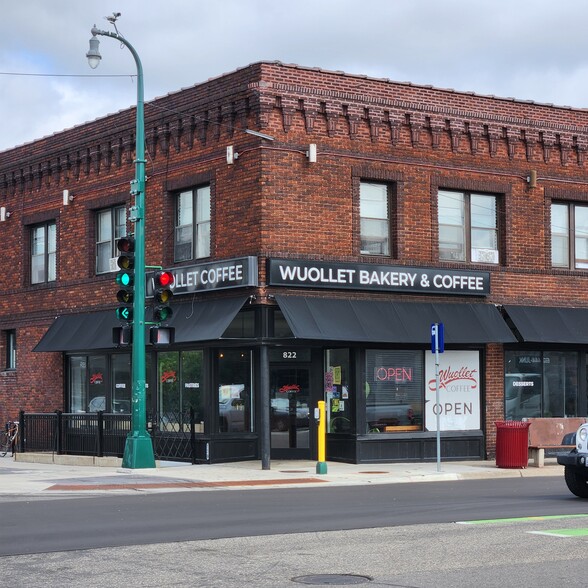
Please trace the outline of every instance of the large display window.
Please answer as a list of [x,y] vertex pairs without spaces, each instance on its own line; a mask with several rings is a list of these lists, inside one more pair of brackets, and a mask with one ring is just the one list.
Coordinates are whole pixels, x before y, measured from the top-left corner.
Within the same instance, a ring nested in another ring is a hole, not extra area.
[[424,376],[423,351],[371,350],[366,350],[365,415],[367,433],[414,431],[423,430]]
[[355,395],[350,382],[350,354],[349,349],[326,349],[325,354],[325,393],[327,424],[327,432],[332,433],[355,433],[354,407]]
[[579,369],[579,353],[571,351],[516,351],[506,350],[505,355],[505,417],[510,420],[520,420],[524,418],[543,417],[570,417],[581,416],[578,411]]
[[109,413],[130,413],[130,397],[131,393],[130,378],[130,354],[117,354],[112,356],[102,355],[73,355],[68,358],[69,368],[69,412],[94,412],[103,411]]
[[203,373],[203,350],[192,350],[179,352],[175,351],[158,353],[158,405],[160,428],[167,431],[189,430],[190,422],[190,410],[194,410],[195,425],[196,433],[204,432],[204,423],[205,419],[202,381]]
[[218,358],[218,431],[223,433],[246,432],[253,432],[253,426],[252,364],[252,353],[248,350],[231,349],[229,350],[219,350]]

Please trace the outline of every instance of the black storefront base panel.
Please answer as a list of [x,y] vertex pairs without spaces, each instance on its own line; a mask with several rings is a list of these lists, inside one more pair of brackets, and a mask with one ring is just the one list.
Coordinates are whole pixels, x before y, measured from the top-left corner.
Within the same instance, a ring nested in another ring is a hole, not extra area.
[[254,460],[259,459],[258,452],[258,435],[252,435],[250,436],[228,437],[216,436],[211,442],[209,449],[209,463],[221,463]]
[[[335,435],[329,435],[327,439],[327,460],[354,463],[432,462],[437,459],[436,433],[430,432],[417,435],[398,433],[360,436],[356,438],[345,438]],[[441,432],[441,461],[452,461],[481,460],[485,459],[485,440],[482,431],[447,432]]]

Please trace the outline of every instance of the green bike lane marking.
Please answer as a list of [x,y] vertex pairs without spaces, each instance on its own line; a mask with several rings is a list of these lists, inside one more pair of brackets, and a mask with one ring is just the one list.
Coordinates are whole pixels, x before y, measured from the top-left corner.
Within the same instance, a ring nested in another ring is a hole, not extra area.
[[505,523],[526,522],[537,521],[554,520],[565,519],[584,518],[588,517],[588,514],[573,514],[569,515],[553,515],[539,516],[521,517],[507,518],[491,519],[468,521],[456,521],[457,524],[473,525],[482,524],[496,524]]
[[529,531],[530,534],[535,534],[552,536],[569,538],[570,537],[588,537],[588,529],[561,529],[557,530],[535,531]]

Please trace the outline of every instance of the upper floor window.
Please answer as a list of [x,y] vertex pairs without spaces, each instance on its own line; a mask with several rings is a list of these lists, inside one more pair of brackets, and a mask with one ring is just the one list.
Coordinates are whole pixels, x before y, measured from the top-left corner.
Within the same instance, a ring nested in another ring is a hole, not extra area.
[[176,198],[174,257],[176,262],[206,257],[210,256],[210,219],[211,215],[210,206],[211,197],[209,184],[195,189],[182,192]]
[[360,182],[360,235],[361,243],[360,250],[361,254],[378,255],[390,255],[390,232],[389,209],[389,192],[388,185],[368,182]]
[[6,330],[5,333],[5,342],[6,350],[5,365],[5,369],[9,370],[12,369],[16,369],[16,330]]
[[34,284],[56,281],[56,223],[53,221],[32,227],[31,232],[31,283]]
[[552,266],[565,268],[588,269],[588,206],[563,203],[553,203],[551,207],[551,244]]
[[108,272],[118,269],[111,266],[110,260],[117,257],[116,243],[118,239],[126,236],[126,209],[123,205],[112,208],[101,210],[96,213],[96,273],[99,274]]
[[497,264],[499,260],[498,245],[498,230],[497,197],[493,195],[478,194],[463,192],[456,192],[440,190],[438,196],[439,250],[439,256],[441,260]]

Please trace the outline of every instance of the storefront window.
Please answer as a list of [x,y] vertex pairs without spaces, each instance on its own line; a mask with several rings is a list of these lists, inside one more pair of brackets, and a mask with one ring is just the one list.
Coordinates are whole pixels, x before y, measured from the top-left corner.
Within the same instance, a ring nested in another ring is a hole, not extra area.
[[327,419],[327,432],[332,433],[355,433],[354,405],[355,399],[350,382],[350,369],[349,349],[331,349],[325,351],[325,396]]
[[89,375],[88,386],[88,402],[84,410],[90,412],[107,411],[106,398],[108,397],[107,390],[108,383],[107,378],[107,357],[103,355],[88,356]]
[[[69,411],[74,412],[82,412],[131,413],[132,384],[131,369],[131,357],[129,353],[121,354],[117,353],[109,355],[76,355],[68,357],[69,369]],[[148,355],[145,360],[148,367],[149,363]]]
[[505,351],[505,418],[515,420],[537,417],[565,417],[578,416],[578,356],[577,352]]
[[365,412],[367,432],[371,433],[422,430],[423,422],[424,374],[423,372],[423,351],[366,350],[366,380],[365,384],[366,408]]
[[87,378],[87,360],[86,356],[71,356],[69,359],[69,412],[84,412],[87,398],[87,390],[86,386]]
[[219,386],[218,409],[219,413],[218,430],[222,432],[251,432],[253,428],[253,405],[251,389],[252,375],[251,351],[235,350],[219,351],[218,360]]
[[194,409],[195,428],[196,432],[203,433],[205,417],[204,410],[204,393],[202,385],[203,365],[203,353],[200,349],[199,350],[185,351],[180,353],[181,365],[181,380],[182,386],[181,407],[183,414],[189,413],[190,409]]
[[179,356],[179,352],[164,352],[158,354],[158,392],[160,425],[166,430],[173,430],[179,419],[180,407]]
[[544,372],[543,391],[543,416],[560,417],[577,416],[578,380],[578,355],[574,352],[544,352],[543,368]]
[[131,407],[132,386],[131,369],[131,358],[130,354],[116,354],[112,356],[112,379],[113,383],[112,398],[112,406],[107,406],[107,411],[115,413],[131,413]]

